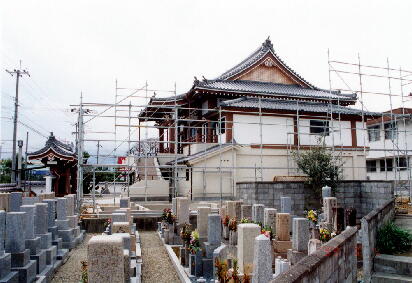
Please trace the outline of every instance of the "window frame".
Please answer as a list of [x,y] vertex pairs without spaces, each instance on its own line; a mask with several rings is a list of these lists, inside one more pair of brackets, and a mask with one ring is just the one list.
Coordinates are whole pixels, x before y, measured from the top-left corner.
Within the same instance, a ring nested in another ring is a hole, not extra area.
[[375,172],[377,171],[376,160],[366,160],[366,171],[369,172]]
[[[325,136],[330,136],[330,125],[329,120],[325,120],[311,119],[309,123],[309,130],[310,134],[314,135]],[[315,124],[318,123],[318,125],[312,125]]]
[[[368,141],[370,142],[379,141],[380,139],[381,133],[381,129],[380,125],[373,125],[375,126],[371,126],[367,127],[368,133]],[[371,134],[374,133],[374,135]]]

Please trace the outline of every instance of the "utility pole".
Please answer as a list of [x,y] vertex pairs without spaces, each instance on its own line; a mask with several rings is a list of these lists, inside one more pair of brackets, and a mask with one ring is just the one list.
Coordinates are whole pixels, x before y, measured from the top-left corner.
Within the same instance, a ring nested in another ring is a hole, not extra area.
[[16,180],[16,164],[16,145],[17,133],[18,111],[18,102],[19,82],[19,78],[23,76],[23,75],[27,75],[30,76],[30,75],[26,70],[16,69],[12,70],[14,71],[10,71],[6,69],[6,73],[7,71],[11,76],[16,75],[15,100],[14,120],[13,123],[14,124],[13,129],[13,134],[12,165],[12,171],[11,182],[15,182]]
[[18,145],[19,149],[18,150],[18,154],[17,156],[18,160],[17,165],[18,163],[17,180],[17,188],[19,189],[21,188],[22,170],[22,154],[23,140],[18,140]]
[[27,181],[28,173],[27,159],[28,147],[28,143],[29,133],[27,130],[26,134],[26,138],[25,151],[25,170],[24,177],[25,181],[24,186],[24,191],[26,191],[26,184],[28,180]]
[[97,153],[96,160],[96,164],[99,164],[99,150],[101,146],[100,145],[100,141],[97,141]]

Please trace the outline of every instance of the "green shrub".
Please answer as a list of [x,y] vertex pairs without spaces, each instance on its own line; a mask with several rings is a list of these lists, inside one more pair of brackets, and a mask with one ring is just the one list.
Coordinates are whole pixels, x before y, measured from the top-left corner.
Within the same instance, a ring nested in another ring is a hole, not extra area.
[[383,226],[378,230],[377,237],[377,248],[378,252],[385,254],[393,254],[405,252],[409,250],[412,242],[412,235],[410,232],[399,227],[392,222],[389,222]]

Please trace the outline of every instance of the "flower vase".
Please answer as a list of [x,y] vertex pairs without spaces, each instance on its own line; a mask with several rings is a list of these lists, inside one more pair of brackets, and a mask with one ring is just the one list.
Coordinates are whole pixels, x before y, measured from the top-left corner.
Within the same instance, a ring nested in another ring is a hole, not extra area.
[[233,230],[229,231],[229,245],[237,245],[237,231],[231,231]]

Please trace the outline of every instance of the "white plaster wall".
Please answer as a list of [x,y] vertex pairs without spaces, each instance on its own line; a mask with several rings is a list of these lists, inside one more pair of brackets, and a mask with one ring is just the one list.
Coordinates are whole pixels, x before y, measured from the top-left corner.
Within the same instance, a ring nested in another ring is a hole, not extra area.
[[[350,121],[339,121],[335,120],[331,121],[329,120],[330,131],[330,135],[325,137],[325,143],[327,146],[331,146],[335,145],[336,146],[340,145],[345,146],[351,146],[352,144],[351,132]],[[320,135],[310,134],[310,119],[299,119],[298,125],[299,125],[298,129],[299,135],[299,141],[300,145],[317,145],[320,137],[323,137]]]
[[[262,144],[288,144],[288,135],[293,136],[294,127],[293,126],[293,119],[291,118],[284,117],[262,116]],[[261,131],[259,116],[253,115],[235,115],[233,117],[233,136],[236,141],[241,144],[257,144],[261,143],[260,131]]]

